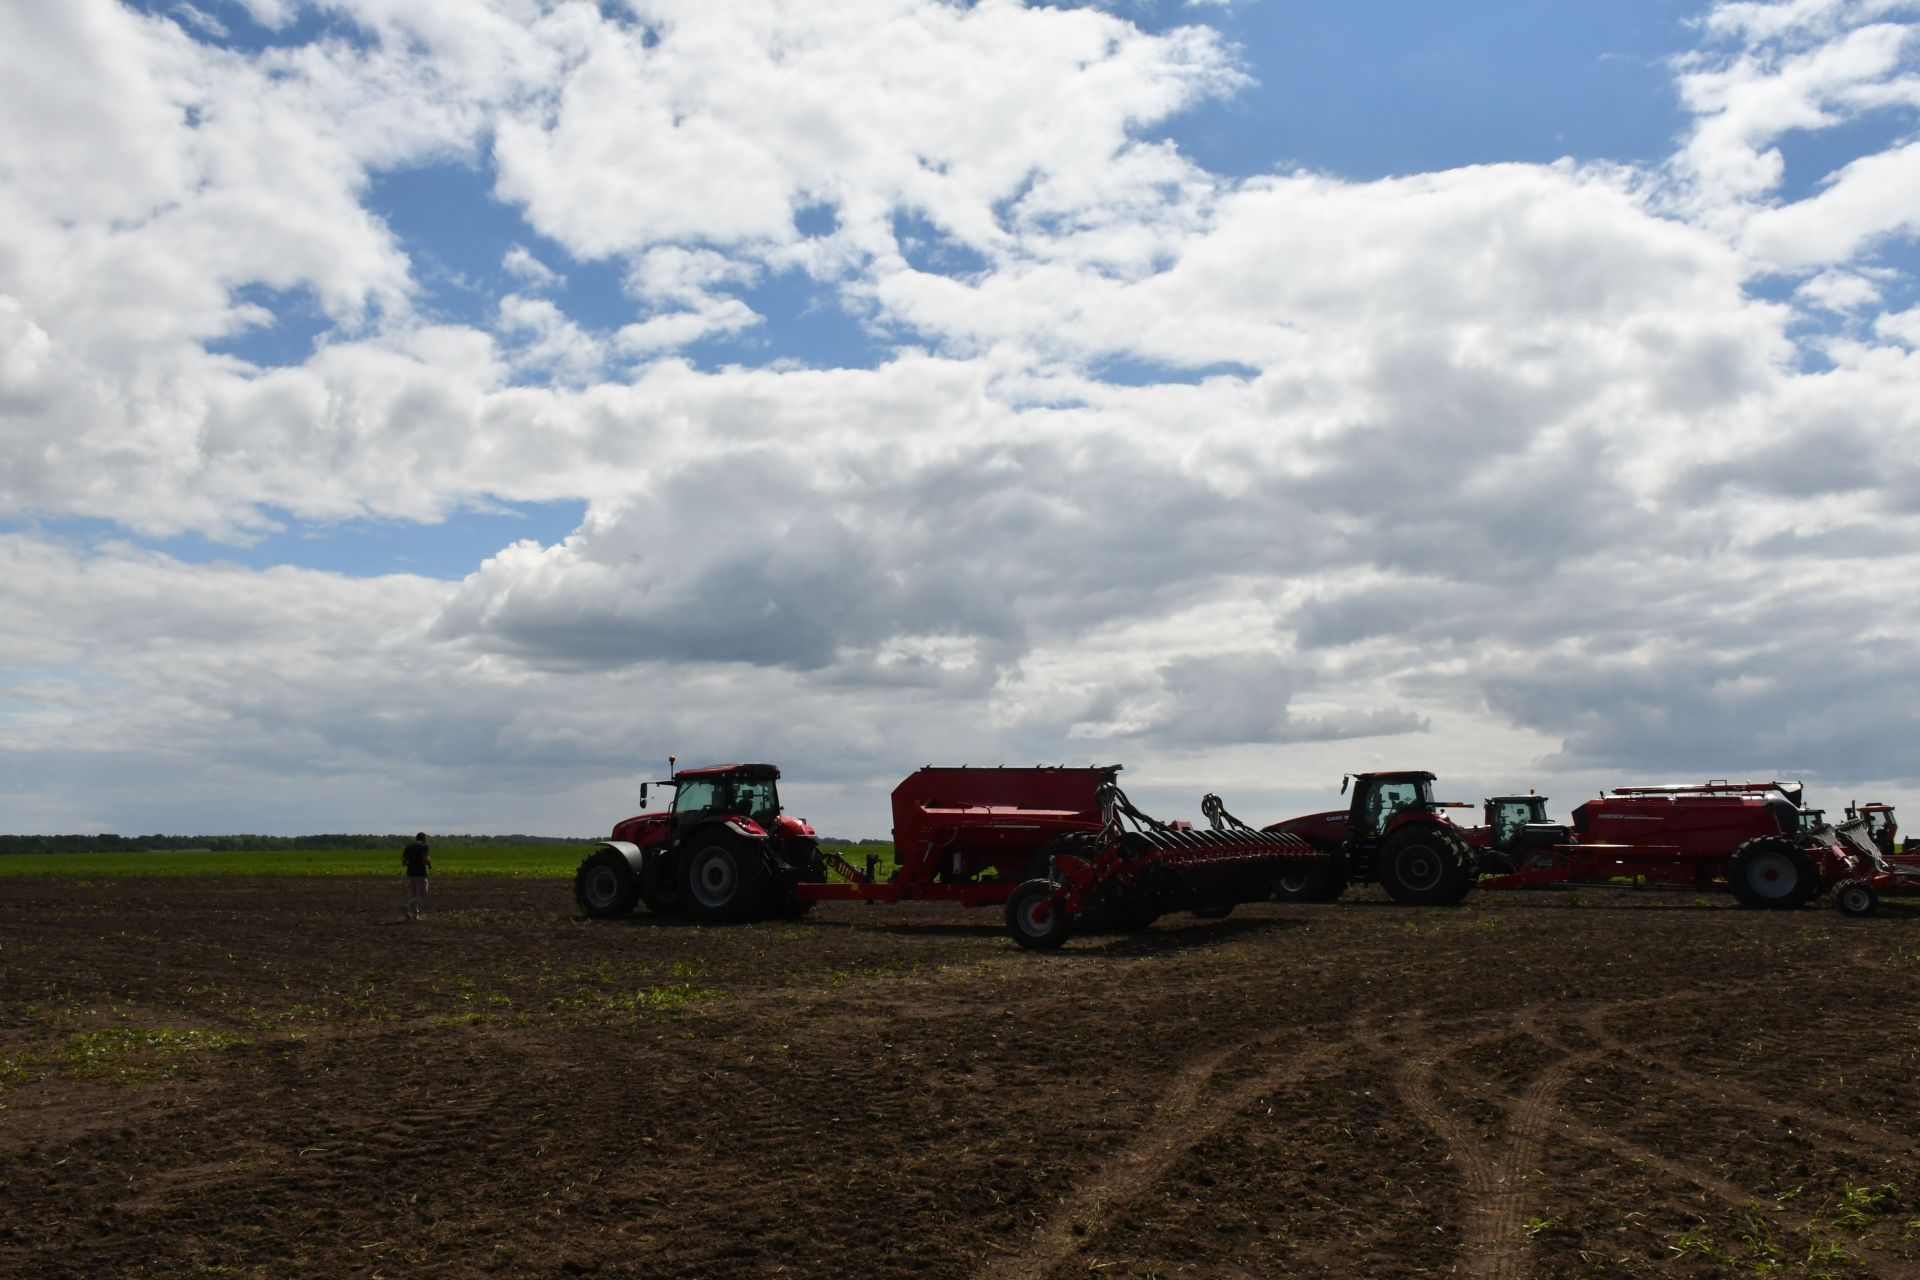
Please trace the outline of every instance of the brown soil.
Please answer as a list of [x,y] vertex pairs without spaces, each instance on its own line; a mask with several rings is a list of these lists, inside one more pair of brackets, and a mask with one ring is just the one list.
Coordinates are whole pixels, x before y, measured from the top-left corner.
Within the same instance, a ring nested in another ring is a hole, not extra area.
[[828,904],[804,922],[721,927],[575,921],[565,884],[442,878],[428,920],[402,924],[400,881],[0,882],[0,1276],[515,1276],[1358,1277],[1920,1276],[1920,903],[1851,922],[1829,908],[1755,914],[1657,896],[1479,894],[1463,909],[1405,909],[1374,901],[1245,908],[1221,923],[1174,916],[1142,936],[1080,938],[1053,956],[1018,951],[990,911]]

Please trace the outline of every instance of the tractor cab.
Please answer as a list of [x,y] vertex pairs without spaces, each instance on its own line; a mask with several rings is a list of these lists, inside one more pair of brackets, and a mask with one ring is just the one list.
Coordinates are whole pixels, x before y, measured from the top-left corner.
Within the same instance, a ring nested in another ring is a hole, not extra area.
[[674,830],[677,834],[717,816],[737,816],[749,818],[766,831],[773,830],[780,808],[777,790],[778,768],[768,763],[720,766],[678,772],[671,783],[676,789],[672,809]]
[[1343,790],[1349,780],[1354,783],[1348,818],[1349,838],[1354,841],[1378,840],[1405,814],[1432,812],[1436,807],[1431,790],[1436,775],[1425,771],[1406,772],[1351,775],[1343,783]]
[[1549,820],[1546,810],[1547,797],[1531,794],[1523,796],[1507,796],[1487,798],[1484,802],[1485,824],[1489,832],[1489,846],[1503,852],[1511,847],[1522,828],[1530,824],[1547,824]]
[[[777,790],[778,768],[770,764],[730,764],[672,771],[670,779],[641,784],[640,799],[643,812],[616,824],[611,838],[649,847],[678,840],[707,821],[731,817],[749,818],[768,834],[774,831],[781,812]],[[674,795],[668,812],[645,811],[650,787],[673,788]]]
[[[1494,870],[1519,870],[1536,850],[1566,844],[1571,838],[1570,828],[1550,820],[1546,809],[1547,797],[1531,793],[1523,796],[1488,797],[1484,802],[1485,826],[1478,832],[1469,832],[1469,843],[1484,849],[1483,865]],[[1478,842],[1471,838],[1480,835]]]
[[1892,856],[1897,850],[1898,827],[1894,806],[1878,803],[1869,803],[1864,805],[1849,805],[1846,812],[1849,820],[1864,820],[1867,834],[1883,855]]

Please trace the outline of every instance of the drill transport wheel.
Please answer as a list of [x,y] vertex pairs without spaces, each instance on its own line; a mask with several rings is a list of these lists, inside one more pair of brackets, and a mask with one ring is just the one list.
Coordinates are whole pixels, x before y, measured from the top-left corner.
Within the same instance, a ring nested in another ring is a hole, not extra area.
[[1862,881],[1849,879],[1835,886],[1834,894],[1836,905],[1845,916],[1858,918],[1873,915],[1879,910],[1880,904],[1879,896],[1872,886]]
[[1053,901],[1054,887],[1050,880],[1034,879],[1022,883],[1007,901],[1005,916],[1008,930],[1016,942],[1025,949],[1041,951],[1058,949],[1071,935],[1071,924],[1066,912]]

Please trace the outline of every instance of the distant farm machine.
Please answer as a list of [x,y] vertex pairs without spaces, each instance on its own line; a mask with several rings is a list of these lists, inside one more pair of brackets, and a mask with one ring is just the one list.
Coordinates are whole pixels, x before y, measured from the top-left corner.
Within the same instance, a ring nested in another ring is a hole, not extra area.
[[1820,811],[1803,808],[1801,784],[1775,781],[1624,787],[1575,808],[1571,826],[1548,822],[1542,795],[1487,798],[1484,826],[1458,826],[1445,811],[1468,806],[1433,799],[1434,775],[1423,770],[1349,775],[1353,795],[1348,808],[1298,817],[1267,829],[1299,835],[1329,855],[1325,864],[1280,877],[1274,895],[1286,901],[1332,901],[1350,884],[1378,882],[1395,901],[1424,904],[1458,903],[1475,887],[1511,889],[1564,885],[1650,885],[1732,893],[1744,907],[1794,909],[1830,890],[1842,911],[1859,916],[1877,910],[1879,895],[1906,878],[1875,845],[1865,817],[1830,827]]
[[575,897],[586,916],[621,918],[643,903],[653,912],[730,920],[801,914],[818,901],[949,901],[968,906],[1005,905],[1008,930],[1023,947],[1049,950],[1084,928],[1139,930],[1174,910],[1218,918],[1240,903],[1265,899],[1276,876],[1312,869],[1326,856],[1298,837],[1258,830],[1230,815],[1214,796],[1204,802],[1211,829],[1152,819],[1134,806],[1116,784],[1120,767],[922,768],[892,792],[896,866],[884,879],[872,857],[863,868],[821,847],[811,826],[781,813],[776,786],[780,771],[767,763],[679,770],[665,784],[675,789],[671,809],[628,818],[579,866]]

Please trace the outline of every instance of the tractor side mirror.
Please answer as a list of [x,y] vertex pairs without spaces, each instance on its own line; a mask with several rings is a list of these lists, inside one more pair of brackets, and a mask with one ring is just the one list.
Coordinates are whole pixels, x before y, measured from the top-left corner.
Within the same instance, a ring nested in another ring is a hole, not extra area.
[[1348,789],[1349,784],[1351,780],[1351,775],[1343,775],[1340,791],[1340,794],[1344,796]]
[[639,796],[639,800],[640,806],[644,809],[648,801],[649,784],[643,781],[640,785]]

